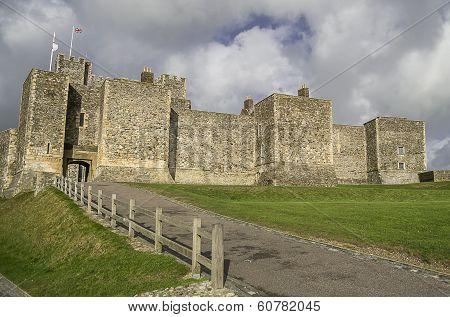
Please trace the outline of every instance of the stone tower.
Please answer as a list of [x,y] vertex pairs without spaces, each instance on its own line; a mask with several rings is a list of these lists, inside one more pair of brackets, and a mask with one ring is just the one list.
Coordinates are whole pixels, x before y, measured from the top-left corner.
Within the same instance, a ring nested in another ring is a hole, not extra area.
[[332,116],[331,101],[322,99],[310,98],[306,87],[303,87],[299,96],[294,96],[282,94],[273,94],[255,105],[255,118],[257,126],[256,153],[256,165],[258,169],[258,183],[263,184],[287,185],[292,184],[318,185],[331,186],[336,185],[336,177],[333,160],[332,139]]

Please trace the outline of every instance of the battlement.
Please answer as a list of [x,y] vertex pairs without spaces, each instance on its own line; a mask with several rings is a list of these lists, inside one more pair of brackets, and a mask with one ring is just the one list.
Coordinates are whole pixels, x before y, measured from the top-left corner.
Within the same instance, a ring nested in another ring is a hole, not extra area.
[[78,58],[73,57],[69,57],[69,58],[62,54],[58,54],[55,64],[55,72],[64,74],[69,76],[71,83],[77,83],[81,84],[88,85],[91,79],[92,75],[92,63],[88,60],[82,57]]
[[167,74],[161,74],[159,78],[156,80],[158,80],[163,83],[166,82],[171,82],[176,83],[183,84],[186,82],[186,78],[180,76]]
[[172,98],[185,99],[186,99],[186,78],[181,77],[173,75],[165,74],[163,74],[155,80],[154,83],[171,91],[171,94]]
[[63,54],[58,54],[57,57],[57,61],[61,61],[72,62],[82,63],[89,62],[86,58],[82,57],[80,57],[76,58],[75,56],[71,56],[69,57]]

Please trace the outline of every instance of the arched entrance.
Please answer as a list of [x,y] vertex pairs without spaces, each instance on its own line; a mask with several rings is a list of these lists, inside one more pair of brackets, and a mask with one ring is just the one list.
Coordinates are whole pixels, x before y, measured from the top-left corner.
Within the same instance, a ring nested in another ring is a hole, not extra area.
[[91,161],[78,160],[72,159],[68,159],[65,174],[65,176],[71,179],[75,179],[79,182],[85,182],[89,180],[89,178],[91,170]]

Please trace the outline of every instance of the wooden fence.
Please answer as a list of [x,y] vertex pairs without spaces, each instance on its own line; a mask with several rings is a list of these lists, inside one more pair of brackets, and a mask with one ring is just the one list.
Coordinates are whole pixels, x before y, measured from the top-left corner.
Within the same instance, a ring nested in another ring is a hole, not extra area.
[[[164,246],[191,260],[191,266],[192,276],[196,278],[200,277],[201,271],[201,265],[209,269],[211,273],[211,282],[213,288],[223,288],[224,284],[224,260],[223,237],[223,224],[214,224],[211,232],[202,227],[202,223],[201,218],[194,218],[191,224],[184,223],[164,214],[162,208],[157,207],[154,212],[143,208],[137,207],[134,199],[130,199],[129,202],[124,202],[118,199],[116,194],[111,195],[111,205],[106,206],[102,201],[105,197],[101,189],[94,193],[90,185],[85,188],[85,184],[70,180],[64,177],[56,177],[54,181],[54,186],[63,192],[76,202],[79,202],[82,206],[86,206],[88,213],[96,213],[100,216],[104,216],[109,221],[112,228],[117,228],[117,222],[128,228],[128,233],[129,237],[135,237],[136,232],[154,241],[154,248],[157,253],[162,253]],[[192,232],[192,249],[170,239],[163,235],[164,223]],[[144,227],[135,222],[135,212],[140,212],[152,215],[153,213],[155,220],[155,229],[153,230]],[[212,244],[211,249],[211,259],[202,255],[202,239],[210,240]],[[116,213],[119,205],[128,209],[128,217],[123,217]]]

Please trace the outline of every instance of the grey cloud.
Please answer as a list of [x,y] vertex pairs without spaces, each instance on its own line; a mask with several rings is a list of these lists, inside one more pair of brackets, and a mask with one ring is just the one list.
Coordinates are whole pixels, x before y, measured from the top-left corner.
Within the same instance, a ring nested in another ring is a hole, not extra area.
[[[81,26],[84,32],[75,38],[75,49],[117,76],[136,78],[144,65],[150,66],[156,73],[170,72],[188,77],[188,92],[195,108],[237,113],[246,94],[261,98],[277,90],[295,93],[299,84],[306,81],[312,89],[405,28],[441,3],[437,0],[425,1],[328,1],[264,0],[234,1],[187,0],[165,1],[129,1],[113,2],[104,0],[80,1],[8,0],[10,4],[37,22],[50,32],[56,31],[59,39],[69,42],[72,25]],[[313,95],[333,100],[335,122],[360,124],[372,116],[381,115],[397,115],[427,120],[427,136],[429,143],[436,144],[450,136],[450,92],[441,87],[447,86],[450,63],[438,62],[441,54],[450,53],[445,46],[444,26],[450,24],[448,5],[446,9],[431,17],[378,53]],[[50,39],[47,35],[0,5],[0,130],[16,126],[22,84],[32,66],[47,69]],[[435,168],[449,167],[450,158],[445,150],[448,146],[443,148],[429,147],[430,167]],[[260,15],[277,20],[276,27],[246,29],[251,18]],[[225,44],[216,41],[222,36],[243,29]],[[301,17],[308,25],[309,30],[298,30],[296,23]],[[414,54],[425,59],[417,65],[408,62]],[[424,79],[428,77],[435,87],[424,88]],[[94,72],[105,74],[95,63]],[[60,45],[60,52],[68,53],[68,48]]]

